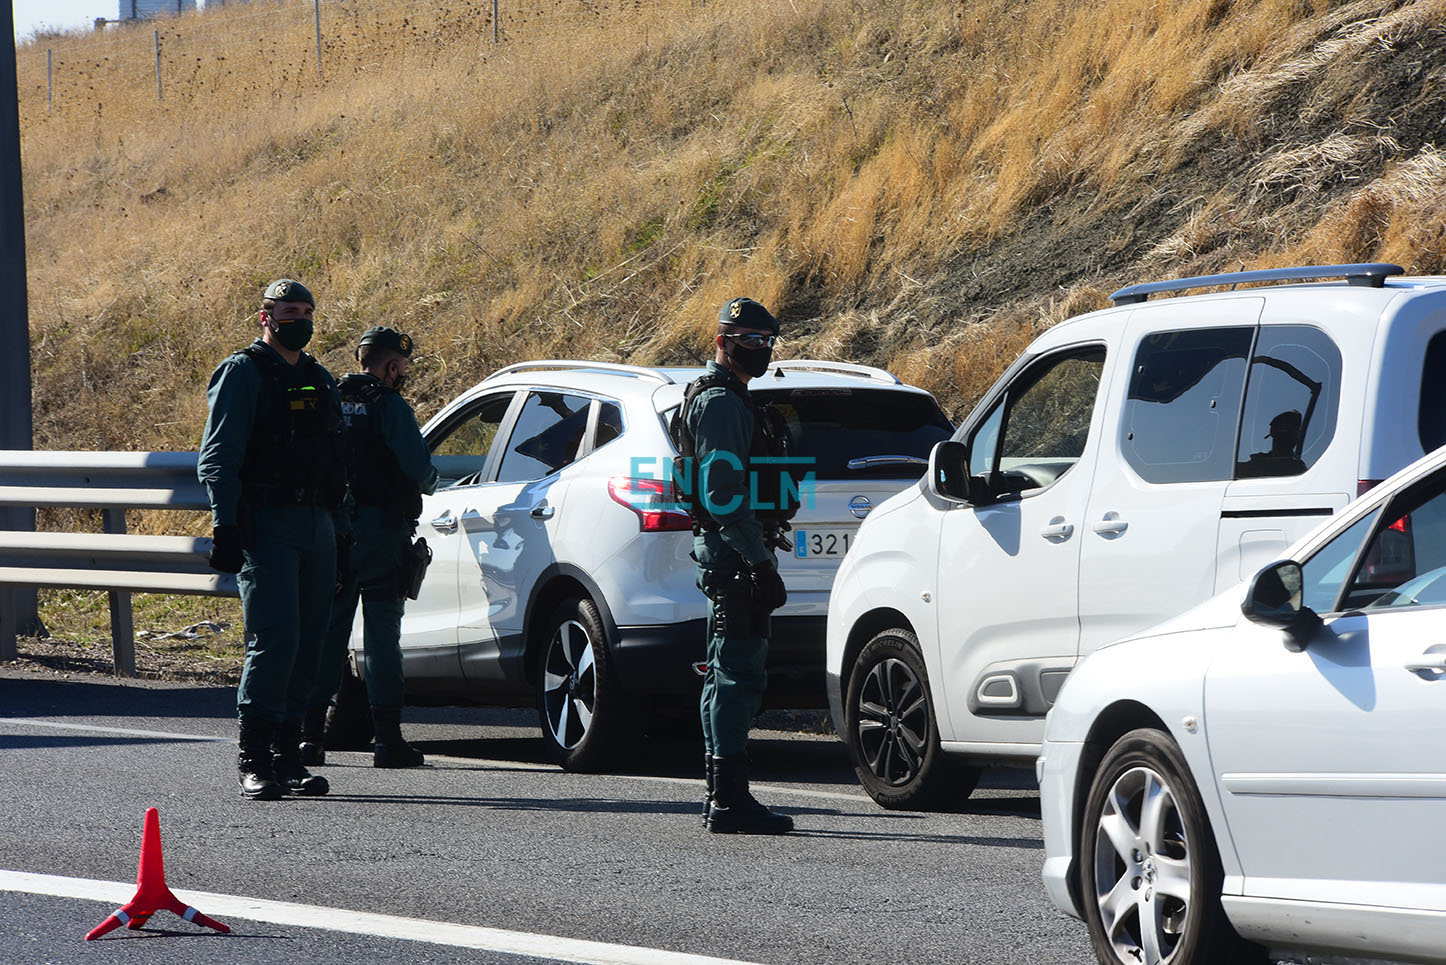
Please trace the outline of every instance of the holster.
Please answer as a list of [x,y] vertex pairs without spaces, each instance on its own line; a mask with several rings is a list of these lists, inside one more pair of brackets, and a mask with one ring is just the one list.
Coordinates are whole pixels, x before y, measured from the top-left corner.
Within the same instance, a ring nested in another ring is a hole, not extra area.
[[730,627],[750,635],[767,637],[771,628],[771,612],[761,611],[754,606],[754,586],[747,573],[742,571],[731,573],[708,570],[702,580],[702,590],[715,605],[715,632],[721,636],[728,636]]
[[408,599],[414,600],[418,598],[423,579],[429,565],[432,560],[433,554],[424,537],[420,537],[410,543],[404,554],[403,562],[400,574],[400,587],[402,594]]

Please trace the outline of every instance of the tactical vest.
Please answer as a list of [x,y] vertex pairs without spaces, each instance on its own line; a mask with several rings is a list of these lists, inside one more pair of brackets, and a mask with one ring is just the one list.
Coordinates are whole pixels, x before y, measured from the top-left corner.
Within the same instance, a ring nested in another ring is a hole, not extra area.
[[404,474],[395,453],[387,443],[381,427],[381,405],[385,395],[394,391],[372,376],[350,373],[339,382],[345,431],[349,449],[348,478],[353,497],[359,505],[381,508],[387,518],[414,524],[422,511],[421,489]]
[[316,359],[304,353],[296,366],[287,365],[255,343],[242,352],[253,361],[262,377],[262,395],[240,472],[244,501],[254,505],[305,504],[337,508],[346,492],[345,463],[340,409],[328,385],[330,378]]
[[758,462],[759,457],[792,458],[792,441],[783,415],[770,405],[758,403],[738,379],[716,373],[702,376],[687,385],[682,402],[670,420],[669,433],[677,452],[673,465],[676,500],[693,521],[695,530],[716,530],[719,525],[702,504],[695,441],[687,423],[687,415],[696,398],[707,389],[721,387],[730,390],[742,400],[753,416],[754,428],[749,451],[743,462],[746,491],[743,497],[753,502],[756,517],[766,526],[779,526],[784,529],[799,509],[799,481],[790,463]]

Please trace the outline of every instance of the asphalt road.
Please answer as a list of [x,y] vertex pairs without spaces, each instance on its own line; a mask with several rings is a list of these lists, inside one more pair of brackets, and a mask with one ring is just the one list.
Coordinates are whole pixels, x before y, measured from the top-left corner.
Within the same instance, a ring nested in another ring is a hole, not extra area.
[[[324,772],[334,788],[327,797],[250,803],[236,793],[232,690],[0,672],[0,953],[6,965],[84,962],[250,963],[684,961],[683,954],[757,963],[963,963],[967,965],[1083,965],[1091,960],[1085,927],[1055,910],[1042,892],[1039,802],[1028,771],[996,769],[959,813],[893,813],[877,808],[855,784],[842,746],[831,738],[770,731],[754,733],[754,779],[756,796],[794,816],[800,831],[781,839],[709,835],[700,826],[699,750],[688,740],[645,742],[621,775],[568,775],[547,764],[529,713],[474,708],[408,708],[406,731],[429,756],[430,766],[413,772],[372,769],[369,754],[332,752]],[[92,943],[82,937],[133,893],[143,814],[158,807],[168,883],[181,897],[234,929],[219,936],[160,911],[140,932],[121,928]]]

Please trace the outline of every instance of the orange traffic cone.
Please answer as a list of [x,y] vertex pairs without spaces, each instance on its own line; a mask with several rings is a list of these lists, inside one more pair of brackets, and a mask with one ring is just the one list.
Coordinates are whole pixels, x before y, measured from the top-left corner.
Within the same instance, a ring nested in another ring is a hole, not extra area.
[[151,807],[145,813],[142,842],[137,879],[138,888],[134,897],[86,935],[85,940],[95,939],[124,924],[131,929],[139,929],[158,910],[167,910],[185,919],[224,933],[230,933],[229,927],[180,902],[168,888],[165,879],[157,808]]

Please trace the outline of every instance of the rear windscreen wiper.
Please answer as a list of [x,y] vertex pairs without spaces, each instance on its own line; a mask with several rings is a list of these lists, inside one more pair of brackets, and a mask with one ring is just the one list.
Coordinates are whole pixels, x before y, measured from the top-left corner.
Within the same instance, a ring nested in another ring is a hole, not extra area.
[[892,465],[909,465],[928,466],[928,460],[917,456],[907,455],[876,455],[857,458],[849,460],[846,465],[849,470],[861,470]]

